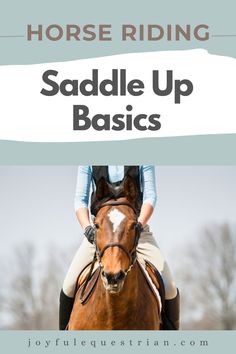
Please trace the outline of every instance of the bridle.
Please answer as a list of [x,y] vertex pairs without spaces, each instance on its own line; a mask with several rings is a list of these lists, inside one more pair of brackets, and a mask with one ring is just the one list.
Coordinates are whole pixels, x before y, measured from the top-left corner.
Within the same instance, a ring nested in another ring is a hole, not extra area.
[[[135,229],[135,235],[134,244],[131,250],[130,251],[124,246],[121,243],[117,242],[108,243],[102,250],[99,250],[96,240],[95,239],[96,253],[96,257],[98,261],[101,268],[103,268],[103,266],[101,262],[101,260],[106,250],[110,248],[117,247],[121,249],[126,255],[129,259],[129,265],[128,269],[124,272],[126,276],[133,266],[135,262],[137,257],[136,254],[136,249],[139,239],[140,235],[137,229]],[[109,206],[119,206],[123,205],[127,206],[133,210],[136,216],[137,216],[137,212],[133,205],[126,201],[121,201],[117,200],[113,201],[114,200],[109,200],[101,205],[99,209],[99,210],[104,207]]]
[[[134,244],[131,250],[132,251],[127,250],[123,245],[118,242],[109,243],[101,250],[100,251],[97,245],[96,238],[95,239],[95,245],[96,249],[94,255],[94,256],[89,272],[82,289],[80,295],[80,301],[83,305],[84,301],[84,294],[88,284],[89,280],[91,279],[96,261],[98,261],[99,265],[99,268],[102,270],[103,266],[101,262],[103,256],[105,252],[108,248],[117,247],[121,249],[126,255],[129,259],[129,265],[128,270],[124,271],[125,277],[126,277],[128,273],[129,273],[137,259],[136,250],[137,245],[139,240],[140,234],[137,228],[135,230],[135,237]],[[133,205],[126,201],[113,200],[109,200],[100,205],[99,210],[104,207],[109,206],[118,206],[123,205],[127,206],[133,210],[137,218],[137,212]]]

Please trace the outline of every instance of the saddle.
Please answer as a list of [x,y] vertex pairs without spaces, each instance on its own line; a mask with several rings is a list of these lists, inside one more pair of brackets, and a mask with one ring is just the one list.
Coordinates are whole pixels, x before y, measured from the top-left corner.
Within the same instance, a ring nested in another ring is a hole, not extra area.
[[101,271],[101,267],[98,264],[98,262],[91,262],[83,269],[79,276],[77,280],[77,286],[75,292],[75,296],[79,296],[81,304],[85,304],[89,299],[93,292],[97,283]]
[[[100,275],[101,269],[98,264],[98,262],[92,262],[86,266],[79,276],[77,281],[76,294],[80,299],[81,304],[86,304],[91,296],[94,290]],[[161,275],[152,263],[146,260],[145,263],[145,268],[137,261],[139,267],[149,287],[153,293],[157,301],[161,313],[164,309],[165,299],[165,290],[163,281]]]
[[165,313],[164,312],[165,298],[165,289],[162,277],[161,275],[154,265],[150,262],[146,260],[145,261],[145,270],[144,267],[138,262],[137,262],[140,268],[149,287],[152,291],[157,301],[159,308],[161,314]]

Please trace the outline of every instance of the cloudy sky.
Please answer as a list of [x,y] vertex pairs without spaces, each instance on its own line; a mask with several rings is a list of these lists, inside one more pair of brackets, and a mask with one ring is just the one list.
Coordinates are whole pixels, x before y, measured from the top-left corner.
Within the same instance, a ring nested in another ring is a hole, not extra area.
[[[33,241],[39,250],[51,247],[56,244],[59,248],[64,248],[79,244],[82,236],[82,232],[75,216],[73,202],[76,182],[77,166],[0,166],[0,231],[1,243],[0,254],[2,262],[6,262],[13,249],[27,240]],[[158,200],[156,209],[150,224],[164,253],[170,258],[175,249],[185,243],[197,238],[204,226],[214,223],[228,222],[232,225],[236,225],[236,166],[158,166],[156,170]]]

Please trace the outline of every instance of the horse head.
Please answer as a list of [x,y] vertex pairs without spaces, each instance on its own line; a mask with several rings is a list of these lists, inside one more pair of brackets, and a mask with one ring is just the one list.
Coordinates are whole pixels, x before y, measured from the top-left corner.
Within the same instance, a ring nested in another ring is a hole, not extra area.
[[[138,192],[135,180],[132,177],[128,176],[124,178],[124,196],[117,199],[110,199],[102,204],[94,222],[97,229],[96,236],[96,241],[97,257],[102,268],[101,275],[103,284],[105,288],[109,293],[114,294],[119,293],[122,289],[127,275],[136,260],[136,248],[139,236],[136,229],[137,219],[135,204]],[[97,196],[102,200],[106,195],[110,187],[102,177],[97,186]]]

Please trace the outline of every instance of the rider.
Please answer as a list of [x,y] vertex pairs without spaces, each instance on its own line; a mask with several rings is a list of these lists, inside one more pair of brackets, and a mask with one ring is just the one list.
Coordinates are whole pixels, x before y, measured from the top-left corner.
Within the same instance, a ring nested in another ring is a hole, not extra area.
[[89,206],[91,202],[90,194],[91,186],[94,193],[98,178],[103,177],[115,187],[119,186],[127,174],[130,174],[139,181],[140,196],[142,197],[142,201],[141,208],[138,219],[138,224],[141,232],[137,249],[137,258],[143,264],[145,259],[152,263],[161,274],[165,288],[165,316],[166,320],[163,325],[163,329],[172,330],[179,330],[179,294],[168,266],[147,224],[153,212],[156,202],[155,170],[153,165],[142,165],[140,166],[79,166],[75,198],[75,209],[78,220],[84,231],[85,236],[70,266],[64,281],[60,296],[59,326],[60,330],[64,330],[69,322],[70,314],[73,306],[75,289],[78,276],[83,269],[93,260],[95,249],[94,241],[95,237],[95,228],[90,217]]

